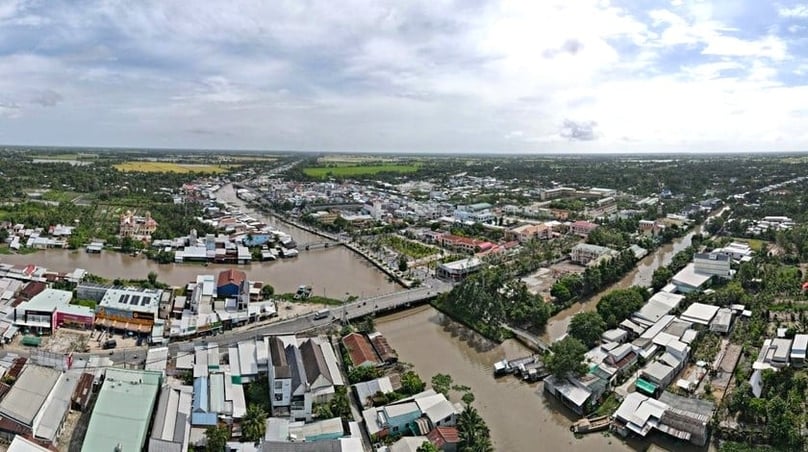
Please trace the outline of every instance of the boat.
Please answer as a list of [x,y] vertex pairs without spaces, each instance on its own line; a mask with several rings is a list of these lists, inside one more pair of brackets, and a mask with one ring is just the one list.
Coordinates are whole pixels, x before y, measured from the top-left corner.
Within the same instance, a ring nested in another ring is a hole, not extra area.
[[504,360],[494,363],[494,377],[498,377],[511,374],[514,372],[514,369],[507,360]]
[[302,299],[306,299],[310,297],[312,292],[312,290],[311,286],[304,285],[300,285],[294,297],[294,298],[299,300]]
[[570,431],[577,434],[582,434],[605,430],[608,429],[611,422],[610,417],[611,416],[606,415],[602,416],[598,416],[590,418],[584,418],[577,421],[570,426]]

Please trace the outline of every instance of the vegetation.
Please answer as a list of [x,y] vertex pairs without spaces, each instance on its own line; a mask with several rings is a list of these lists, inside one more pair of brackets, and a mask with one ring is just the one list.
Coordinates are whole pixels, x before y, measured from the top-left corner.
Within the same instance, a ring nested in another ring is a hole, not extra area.
[[312,166],[303,168],[303,174],[309,177],[323,179],[331,177],[336,178],[348,178],[358,176],[376,175],[382,173],[392,173],[396,174],[405,173],[416,173],[419,169],[419,165],[411,164],[403,164],[387,163],[385,164],[347,165],[338,164],[330,166]]
[[440,452],[440,449],[429,441],[424,441],[424,443],[417,448],[415,452]]
[[401,391],[407,395],[413,395],[422,392],[425,388],[426,384],[422,381],[419,375],[413,371],[407,371],[401,375]]
[[348,373],[348,379],[351,384],[355,384],[360,382],[369,381],[380,377],[380,372],[375,367],[371,366],[361,366],[357,367],[351,367]]
[[381,237],[378,241],[381,245],[386,246],[401,254],[409,257],[413,259],[418,259],[432,255],[440,252],[440,250],[415,241],[404,239],[395,235],[388,234]]
[[458,450],[462,452],[493,452],[493,447],[490,437],[490,431],[475,407],[468,405],[460,415],[457,424],[460,441]]
[[569,335],[577,339],[589,348],[597,344],[606,328],[606,324],[601,316],[598,312],[582,312],[572,317],[568,329]]
[[506,336],[502,324],[507,324],[531,330],[538,331],[546,324],[550,314],[550,309],[542,299],[528,292],[527,287],[522,281],[513,279],[500,267],[490,267],[468,277],[446,294],[441,295],[434,303],[437,307],[492,340],[500,341]]
[[598,292],[603,288],[616,282],[636,265],[636,259],[632,251],[624,251],[614,258],[608,259],[597,265],[588,268],[581,274],[570,274],[562,277],[551,287],[551,294],[562,306],[566,306],[575,299],[589,296]]
[[603,296],[598,303],[597,308],[597,312],[602,318],[608,328],[614,328],[621,322],[643,306],[648,296],[647,290],[637,286],[627,289],[616,289]]
[[113,165],[114,168],[123,172],[138,172],[161,173],[198,173],[203,174],[208,173],[213,174],[226,172],[232,167],[217,165],[199,164],[179,163],[152,161],[129,161]]
[[545,356],[545,366],[550,373],[558,378],[565,378],[568,376],[579,376],[585,374],[588,370],[584,362],[584,356],[587,350],[586,346],[579,340],[570,336],[568,336],[563,339],[552,344],[550,348],[550,353]]
[[452,387],[453,380],[451,376],[447,374],[440,374],[440,373],[433,376],[431,380],[432,388],[437,392],[447,396],[449,392]]
[[230,430],[225,426],[212,426],[207,428],[205,432],[206,442],[205,450],[208,452],[222,452],[225,450],[227,442],[230,438]]
[[242,437],[249,442],[258,442],[264,438],[266,431],[266,422],[267,414],[261,406],[253,404],[248,406],[245,416],[241,421]]

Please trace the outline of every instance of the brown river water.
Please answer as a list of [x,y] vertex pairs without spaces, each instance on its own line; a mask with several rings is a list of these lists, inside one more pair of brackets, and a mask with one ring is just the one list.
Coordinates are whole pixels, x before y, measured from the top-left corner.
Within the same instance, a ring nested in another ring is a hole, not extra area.
[[[237,268],[246,272],[249,279],[267,282],[275,288],[277,293],[295,292],[299,286],[304,284],[312,286],[315,295],[343,298],[348,294],[363,297],[379,295],[399,290],[399,286],[361,257],[342,246],[308,251],[301,250],[298,257],[240,266],[188,264],[158,264],[143,257],[134,257],[112,251],[105,251],[99,254],[89,254],[82,250],[71,251],[54,249],[27,255],[0,255],[0,262],[25,265],[30,264],[40,265],[54,271],[69,272],[76,268],[82,268],[93,274],[109,279],[121,278],[134,279],[145,279],[150,271],[158,272],[158,280],[178,287],[196,279],[199,274],[217,274],[221,271],[230,268]],[[323,240],[313,234],[259,214],[252,214],[277,229],[290,233],[298,243],[303,243]],[[219,199],[234,205],[243,206],[231,186],[225,186],[217,193]]]

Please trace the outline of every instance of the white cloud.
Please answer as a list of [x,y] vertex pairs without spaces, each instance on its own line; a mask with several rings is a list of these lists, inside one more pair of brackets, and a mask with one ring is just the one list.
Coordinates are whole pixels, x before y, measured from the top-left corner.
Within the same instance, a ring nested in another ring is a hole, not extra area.
[[740,5],[671,1],[672,9],[626,10],[601,0],[494,1],[422,0],[411,2],[349,0],[345,2],[284,0],[269,3],[256,0],[186,4],[154,0],[141,2],[97,2],[78,10],[70,2],[0,3],[0,44],[17,48],[0,56],[0,117],[0,133],[7,139],[28,143],[303,149],[429,151],[557,151],[561,150],[686,149],[701,146],[759,147],[776,138],[808,141],[800,126],[808,94],[803,86],[788,86],[777,79],[781,73],[805,74],[805,67],[786,66],[801,57],[775,26],[762,33],[740,33],[745,24],[730,21]]
[[782,7],[777,11],[781,17],[794,18],[808,18],[808,5],[804,4],[799,4],[790,8],[788,7]]

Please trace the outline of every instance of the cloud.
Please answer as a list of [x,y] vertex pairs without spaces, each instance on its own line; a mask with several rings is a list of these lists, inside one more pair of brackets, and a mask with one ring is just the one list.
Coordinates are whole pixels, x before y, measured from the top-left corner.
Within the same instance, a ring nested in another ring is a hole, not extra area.
[[560,136],[571,141],[591,141],[597,138],[594,128],[598,125],[595,121],[588,121],[578,122],[567,119],[565,119],[560,131]]
[[808,18],[808,5],[804,4],[798,4],[792,7],[782,7],[777,11],[781,17],[792,18]]
[[[193,8],[162,0],[85,2],[80,9],[67,0],[44,2],[0,1],[0,116],[0,132],[7,143],[38,144],[302,149],[315,150],[508,152],[718,149],[782,149],[808,145],[808,132],[803,131],[806,90],[805,48],[798,19],[807,9],[800,6],[710,1],[635,2],[627,0],[532,1],[458,0],[397,2],[362,0],[267,3],[259,0],[197,3]],[[791,141],[772,144],[777,137],[791,137]]]
[[56,105],[63,100],[63,96],[57,92],[49,89],[48,89],[34,95],[30,101],[31,103],[45,107],[51,107]]

